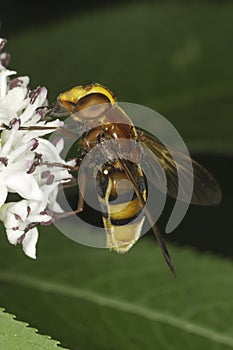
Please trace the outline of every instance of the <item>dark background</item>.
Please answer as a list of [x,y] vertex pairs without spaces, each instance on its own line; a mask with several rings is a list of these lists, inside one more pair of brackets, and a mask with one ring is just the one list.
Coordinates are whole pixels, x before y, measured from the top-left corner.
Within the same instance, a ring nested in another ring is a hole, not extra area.
[[[39,25],[46,24],[49,22],[55,22],[60,19],[67,17],[67,16],[78,15],[88,14],[110,8],[122,6],[141,1],[129,0],[97,0],[99,1],[91,0],[87,1],[83,0],[81,1],[55,2],[50,2],[43,0],[39,1],[3,1],[0,5],[1,27],[1,31],[2,35],[6,34],[8,36],[17,32],[22,29],[27,28],[29,29]],[[230,3],[232,0],[207,0],[204,2],[210,5],[213,4]],[[146,0],[147,3],[171,3],[174,1],[164,0]],[[202,3],[201,0],[194,1],[192,0],[182,0],[177,2],[181,4],[194,3]]]
[[78,15],[88,14],[105,9],[134,2],[133,0],[122,0],[114,1],[102,0],[96,1],[92,0],[88,1],[83,0],[81,1],[57,2],[49,2],[43,0],[39,2],[35,1],[25,1],[21,2],[15,1],[11,2],[7,1],[2,2],[0,6],[0,12],[2,20],[2,25],[1,32],[8,35],[13,34],[19,30],[26,28],[34,28],[39,25],[46,24],[49,22],[55,22],[60,19],[67,17],[67,16]]

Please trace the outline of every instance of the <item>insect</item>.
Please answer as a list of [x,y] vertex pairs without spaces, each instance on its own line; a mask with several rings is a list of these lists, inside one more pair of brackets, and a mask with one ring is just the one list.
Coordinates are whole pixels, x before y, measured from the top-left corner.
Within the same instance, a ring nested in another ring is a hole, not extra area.
[[[185,167],[188,157],[181,153],[177,152],[176,163],[167,149],[157,138],[146,131],[135,127],[130,118],[118,104],[114,95],[109,89],[99,84],[94,83],[84,87],[77,86],[60,94],[55,104],[48,112],[49,117],[58,117],[71,116],[77,123],[78,127],[82,129],[82,136],[80,142],[81,152],[75,169],[77,170],[87,153],[99,145],[107,160],[97,169],[96,184],[98,199],[102,209],[102,219],[106,234],[107,247],[111,250],[122,253],[128,251],[139,238],[141,233],[143,223],[146,216],[150,223],[155,237],[160,247],[164,257],[171,271],[175,274],[174,266],[171,257],[157,226],[153,221],[150,213],[145,206],[147,198],[147,180],[139,163],[144,154],[139,144],[144,145],[158,161],[163,168],[167,178],[167,192],[172,197],[176,197],[178,189],[177,165],[182,164],[185,173],[191,171]],[[216,181],[210,173],[196,161],[192,160],[194,183],[193,193],[191,203],[202,205],[213,205],[221,202],[221,191]],[[84,172],[79,183],[79,196],[77,208],[74,212],[64,213],[64,216],[81,212],[84,208],[84,199],[81,193],[85,193],[86,177]],[[109,147],[109,141],[114,141],[114,147]],[[129,193],[133,194],[129,199]]]
[[[95,178],[98,197],[102,212],[102,219],[106,234],[106,242],[109,249],[121,253],[127,252],[140,237],[145,217],[147,219],[169,267],[173,274],[175,274],[174,266],[169,252],[157,226],[154,222],[151,214],[146,205],[148,193],[147,179],[140,164],[144,156],[141,145],[156,159],[165,173],[167,181],[167,192],[170,197],[176,198],[178,192],[179,182],[177,168],[182,168],[184,178],[193,178],[193,191],[191,203],[201,205],[215,205],[221,201],[221,190],[213,176],[201,165],[195,161],[191,159],[192,169],[190,169],[190,157],[178,151],[172,150],[175,161],[166,146],[158,139],[150,133],[135,126],[130,118],[118,104],[115,96],[108,88],[96,83],[85,86],[77,86],[60,94],[54,105],[50,107],[46,115],[46,119],[57,117],[62,118],[71,116],[75,123],[80,136],[78,141],[79,151],[75,166],[70,166],[57,163],[48,163],[47,166],[58,166],[65,167],[72,171],[78,171],[86,155],[96,148],[100,147],[99,155],[97,151],[97,170]],[[79,213],[84,210],[84,196],[87,184],[87,176],[84,171],[79,178],[79,192],[76,210],[55,215],[59,219]],[[48,127],[21,127],[22,130],[34,130],[43,129]],[[75,137],[75,134],[64,129],[60,129],[67,137]],[[184,180],[182,191],[184,194],[190,184]],[[98,162],[98,156],[104,157],[105,162]],[[91,162],[88,167],[95,167],[95,162]],[[39,224],[35,223],[32,227]],[[27,230],[31,229],[30,225]]]

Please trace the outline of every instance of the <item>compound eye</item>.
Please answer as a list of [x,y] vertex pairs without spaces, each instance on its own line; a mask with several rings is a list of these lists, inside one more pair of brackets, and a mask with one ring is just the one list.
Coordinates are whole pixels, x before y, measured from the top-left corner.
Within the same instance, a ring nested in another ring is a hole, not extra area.
[[93,119],[101,116],[106,110],[110,108],[111,104],[109,99],[103,94],[99,93],[92,93],[88,95],[80,99],[80,100],[77,104],[75,110],[75,114],[77,114],[78,118],[83,119]]

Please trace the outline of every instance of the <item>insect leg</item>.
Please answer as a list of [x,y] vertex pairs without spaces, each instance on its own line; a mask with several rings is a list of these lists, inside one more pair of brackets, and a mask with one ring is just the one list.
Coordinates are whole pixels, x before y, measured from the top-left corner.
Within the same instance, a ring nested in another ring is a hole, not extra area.
[[86,184],[87,176],[85,172],[84,171],[81,175],[79,183],[78,197],[77,208],[73,211],[66,212],[53,215],[56,220],[59,219],[65,218],[70,216],[75,215],[83,211],[84,209],[84,199],[83,195],[85,192],[86,188]]
[[79,169],[79,165],[73,165],[75,166],[60,163],[58,162],[51,162],[43,161],[45,162],[41,162],[40,165],[46,165],[48,167],[59,167],[70,170],[71,171],[77,171]]
[[65,137],[70,138],[76,138],[77,136],[76,134],[69,131],[64,128],[59,126],[60,127],[50,126],[29,126],[27,127],[19,127],[19,130],[31,131],[48,130],[55,130],[62,133]]
[[27,126],[23,127],[25,126],[21,126],[20,125],[19,130],[31,131],[42,130],[55,130],[59,129],[59,127],[53,126]]

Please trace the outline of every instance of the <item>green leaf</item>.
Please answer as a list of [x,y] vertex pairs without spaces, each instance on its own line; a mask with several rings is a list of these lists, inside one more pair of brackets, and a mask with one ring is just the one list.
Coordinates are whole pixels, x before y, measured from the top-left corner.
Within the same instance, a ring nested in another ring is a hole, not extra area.
[[48,336],[44,336],[37,334],[35,329],[29,328],[27,324],[19,321],[14,320],[14,316],[7,313],[0,309],[0,345],[1,349],[8,350],[26,350],[24,349],[31,350],[39,350],[43,349],[46,350],[59,349],[57,346],[58,342],[51,340]]
[[233,142],[232,133],[233,121],[232,114],[233,72],[232,68],[233,54],[232,36],[233,30],[233,6],[232,2],[207,2],[174,2],[138,3],[92,12],[84,16],[76,12],[72,18],[66,18],[58,23],[50,23],[36,30],[24,31],[10,39],[8,48],[12,54],[12,67],[22,74],[30,75],[34,86],[40,84],[48,86],[50,100],[54,101],[59,92],[78,84],[84,84],[95,81],[106,85],[116,93],[118,100],[137,103],[153,108],[169,119],[185,139],[191,151],[233,152]]
[[[10,312],[14,312],[20,320],[27,320],[43,334],[48,334],[61,341],[63,346],[73,349],[139,349],[143,347],[147,349],[212,349],[219,350],[233,348],[233,311],[232,296],[233,282],[232,278],[233,270],[232,262],[205,254],[197,254],[188,249],[182,249],[169,246],[175,263],[177,274],[176,279],[171,275],[156,244],[152,241],[142,238],[128,254],[120,255],[103,250],[82,246],[68,239],[54,229],[43,228],[41,232],[38,247],[38,259],[34,261],[24,257],[20,247],[13,247],[2,240],[0,248],[0,262],[1,266],[0,279],[1,286],[0,293],[0,301]],[[82,231],[81,226],[78,231],[86,235],[88,230]]]

